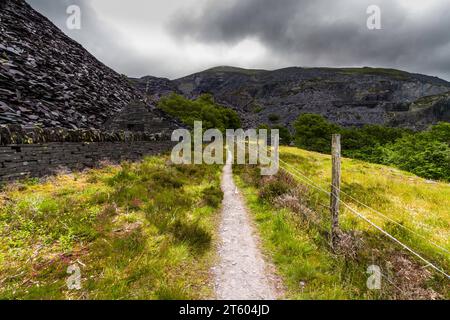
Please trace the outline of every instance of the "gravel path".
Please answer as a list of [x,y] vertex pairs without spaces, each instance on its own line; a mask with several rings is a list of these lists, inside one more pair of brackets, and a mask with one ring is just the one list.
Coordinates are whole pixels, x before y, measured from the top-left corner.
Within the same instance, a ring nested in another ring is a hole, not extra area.
[[269,271],[270,266],[264,260],[258,245],[258,238],[253,229],[250,218],[246,210],[244,202],[237,189],[232,176],[232,161],[231,154],[228,152],[227,162],[223,169],[222,188],[224,195],[222,216],[222,220],[220,226],[220,235],[221,241],[219,247],[219,252],[220,260],[218,265],[213,268],[215,280],[215,289],[217,299],[224,300],[249,300],[253,299],[258,300],[268,300],[277,298],[276,279],[275,275]]

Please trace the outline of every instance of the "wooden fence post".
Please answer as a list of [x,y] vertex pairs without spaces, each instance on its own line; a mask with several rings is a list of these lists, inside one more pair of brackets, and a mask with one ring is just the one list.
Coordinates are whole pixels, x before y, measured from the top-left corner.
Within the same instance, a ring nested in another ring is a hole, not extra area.
[[331,234],[331,244],[334,250],[337,243],[339,235],[339,200],[340,194],[341,172],[341,151],[340,134],[332,134],[332,178],[331,193],[330,208],[332,221]]

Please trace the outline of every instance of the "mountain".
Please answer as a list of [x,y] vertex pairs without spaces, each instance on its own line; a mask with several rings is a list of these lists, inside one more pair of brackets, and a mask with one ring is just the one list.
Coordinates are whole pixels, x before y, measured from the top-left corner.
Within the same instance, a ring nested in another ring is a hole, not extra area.
[[68,37],[46,18],[34,10],[24,0],[1,0],[0,25],[0,124],[15,124],[23,126],[59,127],[72,129],[81,128],[101,128],[104,122],[121,110],[133,100],[140,96],[137,90],[130,85],[129,80],[101,63],[79,44]]
[[[236,110],[242,119],[245,127],[254,127],[263,123],[291,126],[294,120],[302,113],[319,113],[332,121],[345,126],[360,126],[366,124],[380,124],[405,127],[419,130],[439,121],[450,121],[450,83],[438,78],[391,69],[369,68],[302,68],[294,67],[271,71],[246,69],[230,67],[217,67],[174,80],[149,76],[138,79],[128,79],[102,64],[79,44],[68,37],[45,17],[35,11],[23,0],[1,0],[0,7],[0,124],[14,124],[24,126],[57,127],[73,129],[82,128],[102,129],[107,122],[134,100],[139,100],[145,94],[151,103],[174,91],[192,99],[203,93],[212,93],[217,102]],[[160,116],[156,111],[148,108],[156,117]]]
[[[157,96],[158,87],[164,88],[164,95],[171,91],[181,93],[187,97],[192,98],[204,93],[211,93],[219,103],[234,109],[239,113],[246,127],[255,127],[261,123],[291,125],[300,114],[307,113],[321,114],[330,120],[344,126],[360,126],[366,124],[378,124],[404,127],[420,130],[439,121],[450,121],[450,83],[439,78],[392,69],[372,68],[306,68],[294,67],[271,71],[244,69],[224,66],[211,69],[171,81],[152,77],[150,89],[146,91],[150,96]],[[142,88],[144,83],[150,78],[131,79],[138,88]]]
[[152,101],[156,102],[162,97],[171,93],[175,93],[182,94],[182,93],[177,87],[175,83],[170,80],[166,78],[162,78],[151,76],[146,76],[141,78],[130,78],[130,81],[134,84],[135,88],[145,95]]

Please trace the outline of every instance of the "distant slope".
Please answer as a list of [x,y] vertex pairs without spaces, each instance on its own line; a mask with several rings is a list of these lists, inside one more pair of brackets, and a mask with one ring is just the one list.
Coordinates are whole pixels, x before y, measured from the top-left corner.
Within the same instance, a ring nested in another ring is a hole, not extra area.
[[111,116],[128,104],[138,94],[125,77],[118,74],[100,62],[77,43],[68,37],[45,17],[38,13],[22,0],[2,0],[3,7],[0,14],[0,124],[16,124],[24,126],[33,126],[75,128],[98,128]]
[[180,92],[189,97],[195,97],[203,93],[212,93],[217,101],[238,111],[246,127],[254,127],[262,123],[271,123],[269,115],[276,114],[280,119],[274,123],[290,126],[301,113],[319,113],[332,121],[345,126],[360,126],[366,124],[379,124],[406,127],[414,129],[423,129],[439,121],[450,121],[450,97],[450,83],[439,78],[392,69],[374,68],[302,68],[294,67],[271,71],[263,70],[252,70],[223,66],[210,69],[171,81],[170,85],[175,91]]
[[162,78],[150,76],[146,76],[141,78],[129,78],[130,80],[139,91],[144,94],[152,101],[158,101],[162,97],[171,93],[176,93],[181,94],[181,92],[172,81],[166,78]]
[[450,83],[431,77],[412,74],[398,70],[365,68],[361,69],[301,68],[288,68],[280,70],[248,73],[237,70],[209,70],[174,81],[186,95],[197,95],[203,92],[212,92],[218,100],[231,106],[239,112],[250,126],[264,122],[269,123],[270,114],[279,114],[281,123],[290,124],[302,113],[318,113],[341,125],[384,124],[418,128],[423,128],[431,123],[450,118],[450,102],[445,110],[434,110],[432,104],[427,105],[416,112],[410,109],[410,104],[421,97],[439,94],[450,91]]

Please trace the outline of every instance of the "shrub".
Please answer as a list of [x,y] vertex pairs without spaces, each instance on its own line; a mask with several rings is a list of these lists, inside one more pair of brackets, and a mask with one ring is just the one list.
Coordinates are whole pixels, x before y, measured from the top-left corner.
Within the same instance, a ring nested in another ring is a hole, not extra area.
[[440,142],[446,143],[450,146],[450,123],[445,122],[441,122],[436,125],[431,127],[430,132],[430,137],[431,137]]
[[286,127],[279,125],[277,125],[273,127],[273,129],[277,129],[279,130],[280,144],[283,145],[290,145],[292,141],[292,136],[288,129]]
[[170,230],[176,240],[187,243],[195,249],[201,251],[209,247],[212,239],[212,234],[200,226],[198,222],[187,222],[180,220],[176,220],[171,227]]
[[393,164],[402,169],[416,174],[425,178],[434,179],[441,179],[450,180],[450,147],[448,144],[431,139],[430,133],[423,133],[402,138],[393,143],[386,146],[384,153],[383,163],[388,164]]
[[213,187],[206,188],[203,192],[203,199],[207,205],[212,206],[210,207],[217,208],[221,204],[223,197],[223,192],[219,189],[221,188],[217,187],[211,186]]
[[291,188],[289,184],[286,182],[282,180],[275,177],[269,177],[271,178],[262,179],[262,184],[260,190],[259,196],[260,198],[269,202],[273,202],[274,199],[288,193]]
[[268,117],[269,121],[274,122],[276,122],[280,120],[280,116],[276,114],[270,114]]
[[331,123],[321,116],[316,114],[302,114],[294,123],[294,127],[296,132],[295,137],[296,146],[310,150],[321,152],[331,152],[331,135],[340,132],[339,126]]
[[176,175],[175,171],[169,170],[163,170],[158,172],[157,172],[152,175],[153,181],[154,181],[160,186],[166,188],[171,188],[178,189],[182,187],[183,186],[183,182],[182,178],[177,175]]
[[[271,128],[273,129],[278,129],[279,131],[280,144],[283,145],[290,145],[293,139],[291,134],[289,130],[285,127],[281,125],[276,125]],[[268,137],[270,137],[271,131],[270,133],[271,127],[267,124],[260,124],[257,129],[259,130],[263,129],[268,130]]]
[[257,104],[254,104],[252,108],[253,113],[257,114],[261,112],[263,109],[263,107]]

